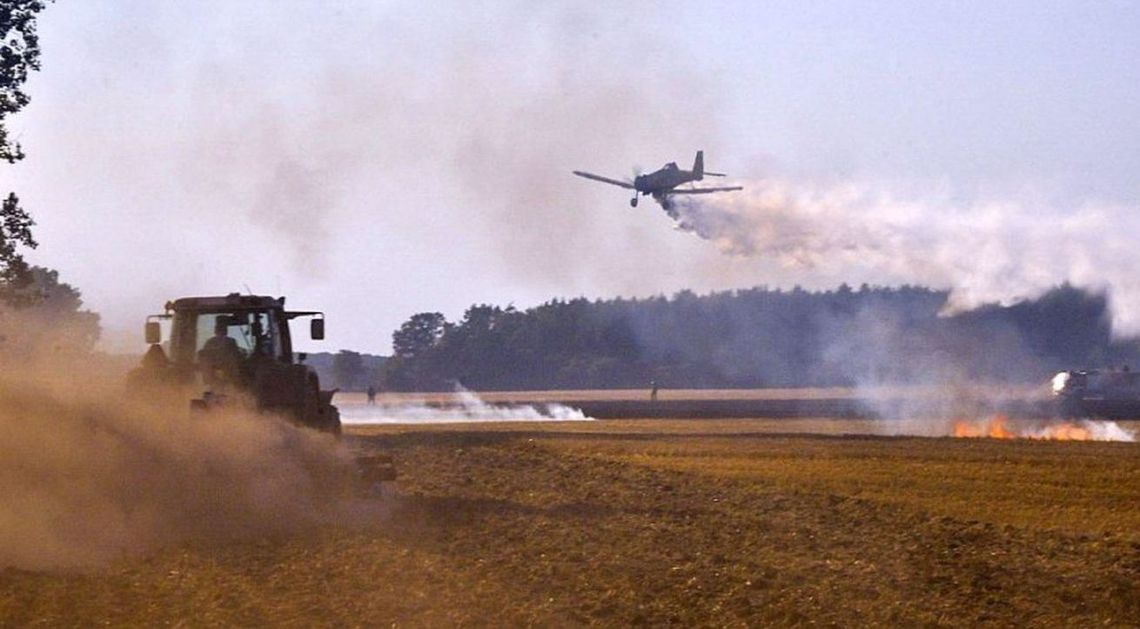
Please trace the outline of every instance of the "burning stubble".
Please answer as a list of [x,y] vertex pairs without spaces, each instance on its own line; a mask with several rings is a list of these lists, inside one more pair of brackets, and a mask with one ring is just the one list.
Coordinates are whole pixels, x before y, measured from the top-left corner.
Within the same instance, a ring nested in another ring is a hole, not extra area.
[[953,422],[951,435],[955,437],[978,438],[1052,440],[1063,441],[1102,441],[1135,442],[1136,435],[1112,421],[1089,420],[1029,423],[1012,421],[1009,417],[1003,414],[997,414],[992,416],[973,420],[960,419]]

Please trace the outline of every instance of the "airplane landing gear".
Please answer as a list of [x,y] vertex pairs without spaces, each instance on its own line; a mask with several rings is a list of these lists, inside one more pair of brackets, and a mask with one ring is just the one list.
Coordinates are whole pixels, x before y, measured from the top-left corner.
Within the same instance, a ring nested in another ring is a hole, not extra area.
[[631,208],[632,207],[637,207],[638,203],[638,199],[635,195],[630,201]]

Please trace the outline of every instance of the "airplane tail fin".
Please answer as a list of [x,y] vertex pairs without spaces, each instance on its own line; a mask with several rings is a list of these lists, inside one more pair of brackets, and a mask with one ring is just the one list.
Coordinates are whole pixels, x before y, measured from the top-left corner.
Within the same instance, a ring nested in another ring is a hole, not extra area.
[[694,162],[692,171],[695,179],[699,181],[703,179],[704,173],[703,151],[698,149]]

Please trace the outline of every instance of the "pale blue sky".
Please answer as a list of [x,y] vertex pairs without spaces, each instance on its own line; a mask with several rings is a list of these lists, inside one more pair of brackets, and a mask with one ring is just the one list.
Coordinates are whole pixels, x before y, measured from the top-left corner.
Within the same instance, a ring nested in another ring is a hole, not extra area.
[[793,167],[829,175],[837,171],[928,178],[949,177],[963,186],[1056,185],[1066,192],[1136,200],[1140,134],[1140,38],[1140,5],[1133,3],[1027,2],[926,2],[848,3],[753,4],[740,20],[727,22],[705,14],[700,23],[709,44],[697,62],[729,77],[736,69],[742,81],[731,81],[732,120],[745,140],[737,150],[764,143],[777,158]]
[[840,273],[791,268],[763,259],[728,258],[704,241],[677,230],[652,203],[629,209],[624,192],[570,177],[572,168],[622,176],[672,160],[687,164],[698,147],[706,150],[709,166],[750,182],[776,176],[814,183],[856,181],[911,191],[936,188],[951,199],[1040,198],[1042,221],[1090,201],[1130,207],[1140,204],[1140,43],[1140,4],[1119,2],[813,2],[470,3],[326,2],[116,2],[95,0],[54,4],[40,17],[44,70],[28,85],[34,102],[10,123],[31,157],[16,167],[0,168],[0,187],[17,189],[39,223],[36,262],[58,268],[104,316],[114,347],[140,347],[142,317],[172,297],[243,289],[287,294],[294,305],[328,310],[330,340],[318,348],[387,351],[391,331],[414,312],[438,309],[454,320],[473,301],[528,306],[553,297],[637,295],[751,286],[921,280],[870,268]]

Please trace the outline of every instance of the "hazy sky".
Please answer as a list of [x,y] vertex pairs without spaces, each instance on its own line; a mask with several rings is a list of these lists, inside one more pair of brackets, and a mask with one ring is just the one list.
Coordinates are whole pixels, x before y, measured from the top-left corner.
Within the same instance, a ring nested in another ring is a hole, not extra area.
[[[1092,203],[1140,213],[1140,4],[1121,2],[624,2],[485,2],[87,1],[52,4],[39,19],[44,68],[28,84],[33,103],[9,124],[30,157],[16,166],[0,166],[0,190],[16,190],[38,222],[33,262],[59,269],[103,318],[109,347],[141,349],[142,319],[171,297],[241,291],[287,295],[293,307],[327,311],[329,340],[306,349],[390,351],[390,333],[414,312],[439,310],[455,321],[472,302],[530,306],[555,297],[612,297],[766,285],[826,287],[840,283],[924,281],[955,275],[908,276],[907,265],[799,266],[762,255],[734,256],[680,229],[651,201],[630,209],[625,191],[571,176],[573,168],[621,177],[674,160],[686,167],[702,148],[708,165],[748,184],[775,178],[824,186],[853,181],[907,196],[937,189],[941,212],[983,201],[1013,199],[1046,224]],[[1114,230],[1113,237],[1135,241],[1133,220]],[[1071,279],[1063,268],[1040,274],[1041,283]]]

